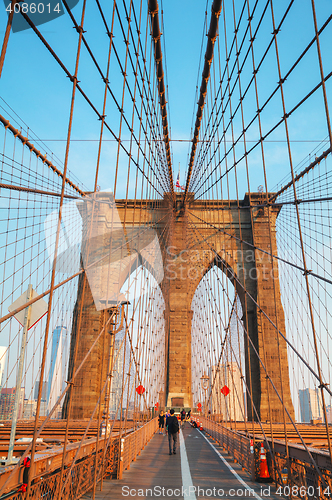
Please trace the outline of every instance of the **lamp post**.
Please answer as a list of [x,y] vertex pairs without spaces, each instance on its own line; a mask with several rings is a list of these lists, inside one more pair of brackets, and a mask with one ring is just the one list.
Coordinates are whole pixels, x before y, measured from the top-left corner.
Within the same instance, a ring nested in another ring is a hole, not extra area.
[[[110,335],[109,350],[107,365],[107,371],[108,383],[105,392],[104,405],[104,409],[102,417],[103,421],[102,428],[104,428],[107,436],[107,428],[109,427],[110,397],[112,389],[112,377],[114,353],[115,336],[123,327],[125,316],[125,311],[124,309],[126,305],[130,305],[130,302],[126,300],[124,295],[120,293],[118,301],[112,298],[108,299],[106,304],[106,299],[102,299],[101,302],[105,303],[105,307],[108,311],[110,316],[112,316],[110,323],[110,327],[108,331]],[[117,319],[120,314],[119,325],[117,328]],[[120,421],[122,417],[122,407],[120,410]]]
[[207,376],[205,372],[204,373],[200,379],[201,381],[201,385],[204,391],[205,398],[204,401],[204,411],[205,417],[207,412],[206,409],[206,391],[208,390],[209,382],[209,376]]

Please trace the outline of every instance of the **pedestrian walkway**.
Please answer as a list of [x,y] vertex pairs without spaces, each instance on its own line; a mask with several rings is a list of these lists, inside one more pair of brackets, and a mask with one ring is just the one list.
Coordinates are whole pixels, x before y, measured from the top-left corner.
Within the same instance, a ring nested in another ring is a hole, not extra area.
[[[123,500],[127,498],[172,500],[176,499],[193,500],[219,499],[234,500],[249,498],[256,500],[281,499],[275,495],[275,489],[272,485],[255,483],[251,481],[248,474],[242,470],[241,466],[232,462],[226,453],[209,438],[205,433],[193,428],[187,422],[180,432],[180,436],[176,455],[169,455],[168,438],[156,433],[136,461],[132,463],[130,469],[124,472],[121,480],[106,480],[103,484],[103,492],[97,491],[95,496],[96,500]],[[85,495],[84,499],[92,498],[92,493]]]

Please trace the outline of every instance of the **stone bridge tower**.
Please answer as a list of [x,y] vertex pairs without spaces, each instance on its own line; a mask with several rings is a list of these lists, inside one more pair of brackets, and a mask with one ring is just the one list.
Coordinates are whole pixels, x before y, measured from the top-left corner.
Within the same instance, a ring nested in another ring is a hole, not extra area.
[[[182,206],[182,195],[177,193],[175,207],[171,204],[167,195],[161,201],[137,200],[116,200],[116,208],[125,233],[129,227],[139,228],[143,223],[154,228],[158,236],[162,255],[164,276],[161,285],[165,301],[166,330],[167,376],[165,383],[165,405],[191,407],[193,403],[191,384],[191,343],[192,299],[202,277],[216,264],[232,282],[240,298],[243,312],[243,324],[251,340],[245,349],[246,365],[246,380],[251,379],[254,403],[261,420],[269,420],[271,407],[271,417],[274,422],[283,422],[283,409],[278,397],[268,382],[262,362],[292,417],[294,413],[290,391],[286,343],[277,332],[275,325],[285,336],[285,319],[281,301],[277,259],[271,260],[270,254],[277,255],[276,234],[276,220],[281,206],[262,207],[262,195],[258,193],[245,196],[242,202],[233,201],[195,200],[189,196],[186,206]],[[95,368],[105,353],[101,344],[88,364],[87,370],[92,370],[95,376],[87,388],[83,375],[73,386],[72,418],[85,418],[90,415],[98,399],[99,377]],[[78,362],[83,359],[89,346],[100,330],[103,316],[106,312],[97,310],[88,285],[83,303],[81,297],[81,278],[76,311],[83,307],[81,339],[77,354]],[[110,227],[114,217],[110,208],[112,195],[107,193],[97,193],[98,200],[102,201],[94,223],[101,228]],[[71,351],[73,352],[77,327],[74,317]],[[109,245],[109,236],[104,236],[99,244],[105,248]],[[135,265],[130,262],[121,280],[134,269]],[[247,399],[248,419],[252,419],[250,398]],[[84,207],[79,209],[84,215]],[[83,223],[83,233],[87,231]],[[245,346],[248,341],[245,334]]]

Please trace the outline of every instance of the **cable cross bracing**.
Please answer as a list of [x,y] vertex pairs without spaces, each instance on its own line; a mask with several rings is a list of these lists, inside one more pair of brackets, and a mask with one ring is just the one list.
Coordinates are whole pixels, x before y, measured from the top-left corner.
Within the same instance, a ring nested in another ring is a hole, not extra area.
[[[273,0],[207,0],[197,17],[199,5],[192,4],[189,15],[180,3],[173,12],[170,3],[153,0],[80,0],[74,9],[64,0],[60,18],[41,24],[24,3],[12,0],[13,13],[4,21],[0,65],[1,105],[0,242],[0,392],[1,450],[11,468],[0,467],[0,496],[19,498],[18,472],[28,456],[35,465],[44,453],[48,474],[28,474],[27,496],[77,499],[88,493],[94,499],[106,476],[118,477],[145,444],[137,438],[153,428],[157,414],[173,407],[222,427],[223,439],[230,435],[248,445],[252,438],[256,452],[262,440],[270,455],[271,473],[276,484],[282,486],[282,471],[287,467],[289,488],[331,484],[332,365],[331,360],[332,241],[331,224],[332,177],[330,108],[332,71],[329,42],[332,35],[331,13],[324,2],[295,0],[280,3]],[[189,145],[184,186],[174,165],[182,161],[184,142]],[[16,440],[26,431],[31,441],[20,446]],[[182,19],[181,34],[174,30],[176,17]],[[25,36],[25,51],[18,50],[19,36]],[[186,98],[191,92],[194,105],[188,112]],[[28,68],[26,53],[36,62]]]

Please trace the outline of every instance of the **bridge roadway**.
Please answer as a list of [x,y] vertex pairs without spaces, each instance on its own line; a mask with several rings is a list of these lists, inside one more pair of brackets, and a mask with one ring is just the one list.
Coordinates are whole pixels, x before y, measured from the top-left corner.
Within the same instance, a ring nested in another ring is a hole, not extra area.
[[[98,500],[123,500],[127,498],[172,500],[179,499],[189,500],[214,499],[236,500],[250,498],[256,500],[280,499],[273,485],[253,482],[247,472],[243,471],[240,465],[231,461],[225,451],[212,440],[209,436],[185,423],[183,428],[180,432],[177,448],[177,454],[170,457],[168,447],[168,437],[156,433],[135,461],[131,464],[130,469],[123,472],[122,480],[104,480],[101,492],[98,484],[95,499]],[[92,491],[81,497],[85,500],[92,500]]]

